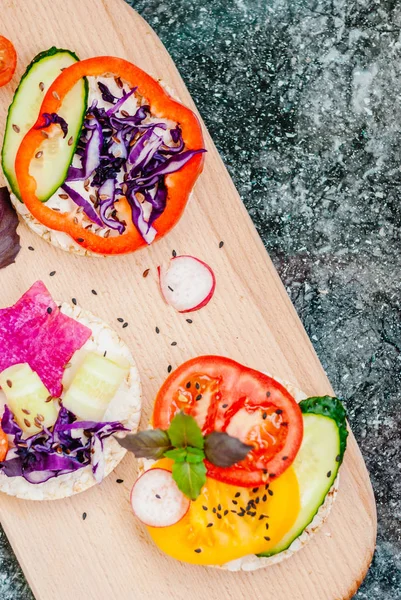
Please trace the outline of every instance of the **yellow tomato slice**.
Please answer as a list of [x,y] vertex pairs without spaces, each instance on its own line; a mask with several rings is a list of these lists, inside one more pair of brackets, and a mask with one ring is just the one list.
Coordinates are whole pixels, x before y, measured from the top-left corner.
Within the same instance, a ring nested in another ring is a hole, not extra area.
[[[208,477],[207,482],[197,500],[192,502],[188,512],[181,521],[172,526],[160,528],[151,527],[147,528],[153,540],[162,551],[176,559],[184,562],[207,565],[220,565],[246,555],[267,552],[277,544],[293,525],[300,509],[299,485],[294,471],[291,466],[276,480],[268,485],[257,488],[242,488],[230,485]],[[152,466],[171,470],[171,461],[163,458]]]

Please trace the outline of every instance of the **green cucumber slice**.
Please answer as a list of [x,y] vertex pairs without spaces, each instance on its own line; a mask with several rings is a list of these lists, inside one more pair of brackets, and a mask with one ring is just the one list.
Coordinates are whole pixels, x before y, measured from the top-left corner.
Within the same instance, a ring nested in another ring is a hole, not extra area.
[[16,421],[23,431],[29,435],[33,435],[39,432],[45,427],[51,427],[55,423],[58,413],[58,403],[54,401],[37,373],[33,371],[27,363],[22,363],[9,367],[0,374],[0,385],[7,398],[7,403],[12,411]]
[[87,354],[77,371],[63,399],[63,406],[83,420],[88,420],[101,421],[106,410],[121,384],[129,372],[130,366],[128,362],[123,357],[119,357],[117,362],[91,352]]
[[346,423],[346,411],[338,398],[326,397],[315,397],[304,400],[299,405],[303,414],[304,430],[302,445],[292,466],[296,472],[300,491],[301,508],[295,524],[276,546],[267,553],[260,554],[257,556],[272,556],[287,549],[302,533],[311,522],[324,501],[336,478],[345,452],[348,433]]
[[[2,165],[3,171],[13,193],[21,199],[15,172],[15,161],[19,146],[26,133],[36,122],[43,99],[48,89],[63,69],[73,64],[80,59],[71,51],[53,47],[48,50],[37,55],[30,64],[25,72],[15,93],[12,103],[9,108],[2,151]],[[66,96],[58,113],[68,123],[68,134],[64,139],[61,130],[54,128],[56,134],[50,138],[45,140],[38,151],[44,152],[41,157],[32,161],[30,172],[37,182],[37,194],[40,200],[44,202],[52,196],[66,179],[67,172],[73,158],[87,107],[88,89],[87,80],[83,79],[76,84]]]

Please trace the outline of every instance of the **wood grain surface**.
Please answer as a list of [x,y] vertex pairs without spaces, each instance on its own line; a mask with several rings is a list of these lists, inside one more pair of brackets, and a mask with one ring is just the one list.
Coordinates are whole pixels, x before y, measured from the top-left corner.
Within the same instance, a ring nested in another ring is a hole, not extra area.
[[[333,392],[313,349],[211,139],[205,130],[207,153],[205,168],[186,213],[176,228],[165,239],[133,255],[106,259],[76,257],[55,249],[20,225],[23,249],[14,265],[0,272],[0,307],[12,304],[37,279],[43,280],[55,298],[68,301],[75,296],[80,304],[113,325],[132,349],[141,373],[143,385],[143,426],[147,423],[155,394],[167,374],[168,365],[175,367],[188,358],[205,353],[219,353],[294,383],[310,395],[329,394]],[[148,539],[146,532],[130,513],[129,492],[136,475],[135,460],[128,455],[114,473],[98,487],[71,499],[40,503],[20,501],[3,495],[0,499],[1,522],[9,538],[37,600],[129,600],[239,600],[247,598],[281,600],[342,600],[351,598],[364,577],[373,554],[376,532],[375,504],[369,478],[357,444],[351,434],[341,477],[340,494],[327,523],[306,548],[280,565],[252,573],[233,573],[181,564],[161,554]],[[0,33],[13,40],[20,60],[13,82],[0,90],[0,143],[9,102],[23,70],[36,53],[53,45],[74,49],[82,59],[106,53],[127,58],[172,87],[185,104],[194,105],[169,55],[151,28],[122,0],[1,0]],[[200,257],[212,266],[217,276],[216,295],[208,307],[192,315],[192,324],[163,303],[156,282],[156,266],[170,257],[173,249]],[[130,325],[122,330],[118,317],[126,319]],[[146,268],[151,268],[148,278],[141,277]]]

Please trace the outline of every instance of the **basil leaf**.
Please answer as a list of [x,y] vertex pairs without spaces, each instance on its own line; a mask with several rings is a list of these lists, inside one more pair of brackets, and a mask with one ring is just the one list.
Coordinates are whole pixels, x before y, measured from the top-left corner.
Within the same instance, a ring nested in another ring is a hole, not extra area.
[[204,451],[197,448],[190,447],[187,447],[186,451],[187,455],[186,460],[190,463],[195,463],[193,464],[199,463],[203,461],[205,457]]
[[244,459],[253,448],[251,445],[244,444],[242,441],[224,432],[213,432],[205,437],[205,447],[204,449],[206,457],[210,462],[217,466],[224,467],[229,467],[238,462]]
[[206,468],[203,462],[195,464],[187,462],[182,463],[174,462],[172,469],[172,475],[178,487],[186,496],[192,500],[194,500],[198,497],[203,486],[206,482]]
[[164,455],[165,457],[173,460],[177,462],[185,462],[187,458],[187,452],[185,448],[175,448],[165,452]]
[[190,446],[203,449],[204,445],[204,441],[201,430],[194,418],[192,416],[188,415],[181,411],[172,419],[168,431],[168,435],[174,447],[185,447]]
[[159,428],[154,430],[148,430],[128,435],[124,438],[115,438],[119,443],[123,447],[134,454],[137,458],[144,457],[142,458],[156,459],[161,458],[166,452],[172,448],[172,444],[167,433]]
[[19,236],[17,232],[17,227],[19,223],[17,214],[11,202],[9,192],[6,187],[1,187],[0,190],[0,270],[15,262],[15,259],[21,248]]

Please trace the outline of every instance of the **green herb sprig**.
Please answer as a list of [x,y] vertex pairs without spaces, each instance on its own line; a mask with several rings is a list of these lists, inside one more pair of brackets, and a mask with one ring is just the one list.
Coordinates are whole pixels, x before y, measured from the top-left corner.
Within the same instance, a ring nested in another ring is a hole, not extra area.
[[245,444],[240,440],[224,432],[213,432],[205,436],[194,418],[181,411],[175,415],[170,424],[168,430],[156,429],[148,430],[129,435],[122,439],[116,438],[119,443],[138,458],[158,459],[165,457],[173,460],[172,475],[179,489],[191,500],[195,500],[199,495],[206,481],[206,474],[207,470],[204,461],[207,460],[217,466],[227,468],[244,459],[252,448],[252,446]]

